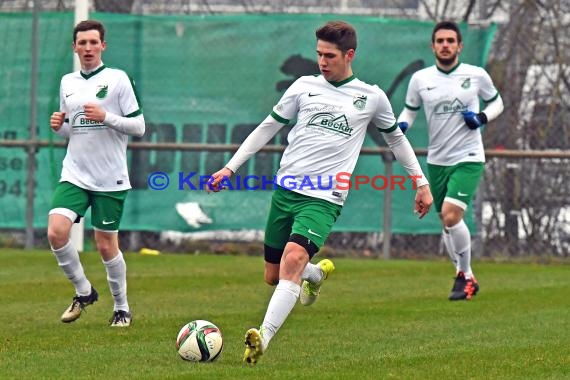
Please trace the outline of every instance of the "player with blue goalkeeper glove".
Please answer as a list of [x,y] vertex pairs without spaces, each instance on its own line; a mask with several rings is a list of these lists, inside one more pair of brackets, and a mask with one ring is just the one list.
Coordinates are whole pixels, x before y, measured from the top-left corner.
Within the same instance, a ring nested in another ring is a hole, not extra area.
[[472,129],[470,130],[475,130],[485,125],[485,123],[486,125],[488,120],[486,114],[483,112],[477,113],[470,111],[463,111],[462,114],[465,122],[468,128]]
[[[504,109],[503,101],[490,76],[484,68],[460,62],[459,56],[464,47],[459,26],[455,22],[443,21],[435,25],[431,35],[431,45],[435,58],[435,64],[416,71],[410,78],[402,112],[397,119],[398,126],[404,133],[412,127],[420,107],[424,107],[428,138],[427,157],[427,165],[434,196],[434,204],[442,222],[442,240],[451,259],[455,266],[455,280],[448,299],[452,301],[469,300],[479,292],[479,286],[471,266],[471,234],[464,220],[465,213],[469,206],[484,171],[485,157],[482,134],[480,128],[497,118]],[[480,113],[479,107],[483,102],[484,107]]]

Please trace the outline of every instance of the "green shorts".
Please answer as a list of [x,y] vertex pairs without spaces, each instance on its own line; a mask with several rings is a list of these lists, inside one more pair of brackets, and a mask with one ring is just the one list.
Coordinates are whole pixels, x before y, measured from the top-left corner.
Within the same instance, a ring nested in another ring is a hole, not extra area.
[[460,207],[464,210],[467,208],[475,194],[480,179],[484,169],[484,163],[480,162],[463,162],[452,166],[443,166],[428,164],[428,171],[430,186],[434,200],[434,204],[437,212],[440,214],[444,200],[448,201]]
[[[334,224],[341,212],[342,206],[331,202],[297,193],[278,186],[272,197],[271,205],[265,231],[265,245],[272,248],[277,252],[282,252],[286,244],[290,241],[296,241],[291,236],[302,237],[308,240],[301,245],[315,245],[317,251],[325,242]],[[266,262],[280,261],[275,258],[268,260],[266,250]],[[308,250],[310,256],[314,255]]]
[[63,208],[70,209],[81,217],[85,215],[87,208],[91,207],[91,222],[94,228],[106,231],[118,231],[124,207],[124,203],[128,193],[128,190],[109,192],[101,192],[86,190],[68,182],[60,182],[56,187],[53,197],[52,204],[52,209],[57,208]]

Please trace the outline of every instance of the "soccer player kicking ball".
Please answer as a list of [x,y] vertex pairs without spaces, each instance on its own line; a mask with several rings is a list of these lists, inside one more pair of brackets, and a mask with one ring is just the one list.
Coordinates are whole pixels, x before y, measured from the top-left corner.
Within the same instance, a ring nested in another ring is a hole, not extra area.
[[[226,166],[212,175],[212,190],[221,191],[224,182],[248,159],[265,145],[290,120],[297,120],[288,137],[289,144],[284,152],[276,178],[277,188],[273,194],[265,232],[265,282],[276,286],[260,328],[249,329],[245,336],[244,361],[253,365],[257,362],[292,310],[298,298],[304,306],[313,303],[318,296],[322,283],[335,268],[331,260],[323,260],[315,265],[309,262],[324,244],[344,204],[348,190],[338,190],[336,175],[343,172],[352,173],[364,140],[369,122],[373,122],[379,129],[398,160],[410,175],[418,176],[414,210],[422,217],[427,213],[433,201],[428,182],[408,141],[398,127],[386,94],[375,85],[370,85],[356,78],[351,67],[357,44],[356,32],[352,26],[341,21],[327,23],[316,31],[316,50],[321,76],[302,76],[288,88],[271,113],[247,138]],[[318,188],[287,188],[293,177],[299,183],[309,177],[312,183],[322,183]]]
[[[459,55],[463,47],[460,30],[455,23],[444,21],[439,23],[434,27],[432,35],[432,47],[435,57],[435,65],[425,68],[412,75],[407,92],[404,109],[398,119],[400,127],[404,133],[412,124],[421,105],[425,106],[425,114],[429,129],[428,164],[428,173],[433,191],[436,209],[440,216],[443,226],[443,240],[447,251],[456,269],[456,276],[449,300],[470,300],[480,289],[471,267],[471,235],[463,219],[465,211],[474,195],[484,168],[485,157],[480,128],[488,122],[496,118],[503,111],[503,102],[488,73],[482,68],[459,62]],[[485,109],[479,113],[479,97],[486,103]]]
[[62,76],[60,88],[60,110],[51,114],[50,125],[54,132],[69,139],[60,180],[53,196],[52,208],[49,213],[47,236],[59,266],[74,286],[76,294],[71,304],[61,316],[62,322],[72,322],[79,318],[84,308],[98,300],[98,294],[86,277],[77,251],[69,239],[72,225],[85,215],[87,208],[91,207],[92,222],[96,244],[106,270],[108,283],[114,300],[114,311],[109,323],[114,327],[125,327],[130,325],[132,317],[127,300],[126,263],[119,248],[118,231],[125,201],[130,184],[128,174],[126,155],[128,136],[143,136],[145,129],[145,123],[133,84],[125,72],[106,67],[101,60],[101,56],[106,47],[105,30],[102,24],[93,20],[86,20],[76,25],[73,32],[73,48],[79,59],[82,70]]

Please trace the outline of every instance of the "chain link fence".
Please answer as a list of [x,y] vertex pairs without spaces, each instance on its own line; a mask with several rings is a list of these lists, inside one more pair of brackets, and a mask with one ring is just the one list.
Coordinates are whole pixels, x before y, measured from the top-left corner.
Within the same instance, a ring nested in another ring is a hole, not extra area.
[[557,256],[568,257],[570,250],[570,178],[570,160],[566,158],[551,158],[545,156],[532,158],[500,157],[488,159],[483,183],[479,192],[481,198],[477,204],[480,221],[480,238],[483,243],[482,255],[487,256],[526,256],[530,255],[547,256],[551,254]]

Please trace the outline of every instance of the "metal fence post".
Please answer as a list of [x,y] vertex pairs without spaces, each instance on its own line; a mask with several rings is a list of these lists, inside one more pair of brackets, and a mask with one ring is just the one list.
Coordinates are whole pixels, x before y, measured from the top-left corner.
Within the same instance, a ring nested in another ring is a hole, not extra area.
[[482,235],[484,227],[483,222],[483,201],[482,192],[485,187],[485,179],[483,174],[479,188],[473,201],[473,211],[476,231],[473,237],[472,256],[474,258],[481,258],[483,255],[483,244]]
[[32,144],[27,149],[27,175],[26,198],[26,228],[25,249],[32,249],[34,246],[34,230],[33,226],[34,214],[35,181],[36,167],[36,154],[38,149],[35,144],[37,141],[37,94],[38,72],[39,29],[39,17],[40,7],[39,0],[33,2],[32,40],[31,65],[31,78],[30,101],[30,130],[29,139]]
[[[79,223],[74,223],[71,229],[70,238],[71,242],[78,252],[83,252],[84,250],[85,219],[86,218],[81,218]],[[89,18],[89,0],[75,0],[74,26],[80,22]],[[74,71],[80,70],[81,67],[78,55],[74,53],[73,58],[73,63]]]
[[385,168],[385,175],[389,182],[389,184],[384,192],[383,213],[383,239],[382,250],[384,259],[390,259],[391,243],[392,233],[391,228],[392,214],[391,210],[392,200],[392,190],[390,185],[393,171],[393,162],[395,158],[391,152],[386,152],[381,155]]

